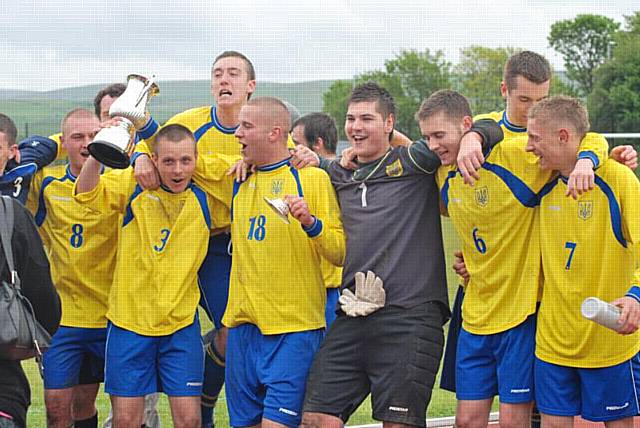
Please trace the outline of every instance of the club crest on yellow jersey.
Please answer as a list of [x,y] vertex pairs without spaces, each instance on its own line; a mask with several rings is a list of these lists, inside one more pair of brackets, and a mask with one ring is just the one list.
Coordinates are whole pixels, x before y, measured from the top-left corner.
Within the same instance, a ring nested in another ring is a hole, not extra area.
[[390,177],[398,177],[402,175],[403,173],[403,168],[401,163],[399,159],[398,159],[391,164],[387,166],[385,170],[387,175]]
[[592,217],[593,211],[593,201],[579,201],[578,204],[578,218],[579,218],[586,221],[587,220]]
[[485,186],[475,190],[475,200],[477,204],[481,207],[485,207],[488,204],[489,200],[489,192],[488,188]]
[[278,195],[282,192],[284,183],[284,179],[276,179],[271,181],[271,191],[273,195]]

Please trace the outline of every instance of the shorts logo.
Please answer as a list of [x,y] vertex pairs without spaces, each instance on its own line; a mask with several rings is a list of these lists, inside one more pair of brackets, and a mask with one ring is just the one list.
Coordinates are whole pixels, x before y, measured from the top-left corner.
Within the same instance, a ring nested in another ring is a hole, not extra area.
[[592,216],[593,210],[593,201],[581,201],[579,202],[578,203],[578,218],[579,218],[586,221],[588,219]]
[[485,186],[475,190],[475,200],[476,202],[480,207],[484,207],[488,204],[489,200],[489,193],[488,188]]
[[616,405],[610,406],[606,406],[606,410],[609,411],[615,411],[622,410],[628,407],[629,406],[629,402],[626,402],[624,405],[620,406],[614,406]]
[[530,388],[524,388],[522,389],[512,389],[511,388],[510,393],[518,394],[519,393],[526,393],[530,392]]
[[389,410],[397,412],[404,412],[404,413],[408,412],[409,409],[408,408],[392,406],[389,406]]
[[187,382],[186,385],[188,387],[199,387],[203,385],[203,383],[201,382]]
[[278,409],[278,411],[292,416],[298,416],[298,413],[294,411],[287,409],[281,407],[281,408]]
[[402,175],[403,173],[403,169],[402,164],[401,164],[399,159],[398,159],[391,164],[387,166],[385,170],[387,175],[390,177],[398,177]]
[[277,195],[281,193],[283,189],[284,180],[282,179],[274,179],[276,180],[272,180],[271,186],[272,184],[271,190],[273,195]]

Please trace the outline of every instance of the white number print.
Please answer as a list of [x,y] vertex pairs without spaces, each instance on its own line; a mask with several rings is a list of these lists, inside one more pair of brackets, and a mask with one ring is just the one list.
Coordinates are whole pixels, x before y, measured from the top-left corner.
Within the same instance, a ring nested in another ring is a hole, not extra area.
[[17,177],[14,182],[15,190],[13,193],[13,196],[16,197],[19,195],[22,189],[22,187],[23,177]]

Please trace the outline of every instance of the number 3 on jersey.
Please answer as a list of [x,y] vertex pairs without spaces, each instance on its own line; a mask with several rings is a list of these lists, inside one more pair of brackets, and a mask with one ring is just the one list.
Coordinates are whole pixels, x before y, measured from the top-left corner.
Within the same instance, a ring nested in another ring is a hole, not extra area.
[[265,238],[266,230],[265,231],[266,217],[263,215],[256,217],[252,217],[249,219],[250,223],[250,227],[247,238],[249,240],[255,239],[257,241],[261,241]]
[[167,243],[168,239],[170,235],[170,230],[165,228],[161,230],[160,244],[153,247],[155,251],[160,252],[164,249]]

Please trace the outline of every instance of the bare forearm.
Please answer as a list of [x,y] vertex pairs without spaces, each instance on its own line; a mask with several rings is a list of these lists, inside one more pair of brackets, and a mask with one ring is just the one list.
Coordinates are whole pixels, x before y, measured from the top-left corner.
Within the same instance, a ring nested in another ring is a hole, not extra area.
[[77,194],[89,192],[93,190],[98,184],[100,179],[100,172],[103,166],[97,160],[90,156],[85,163],[77,180],[76,187],[76,192]]

